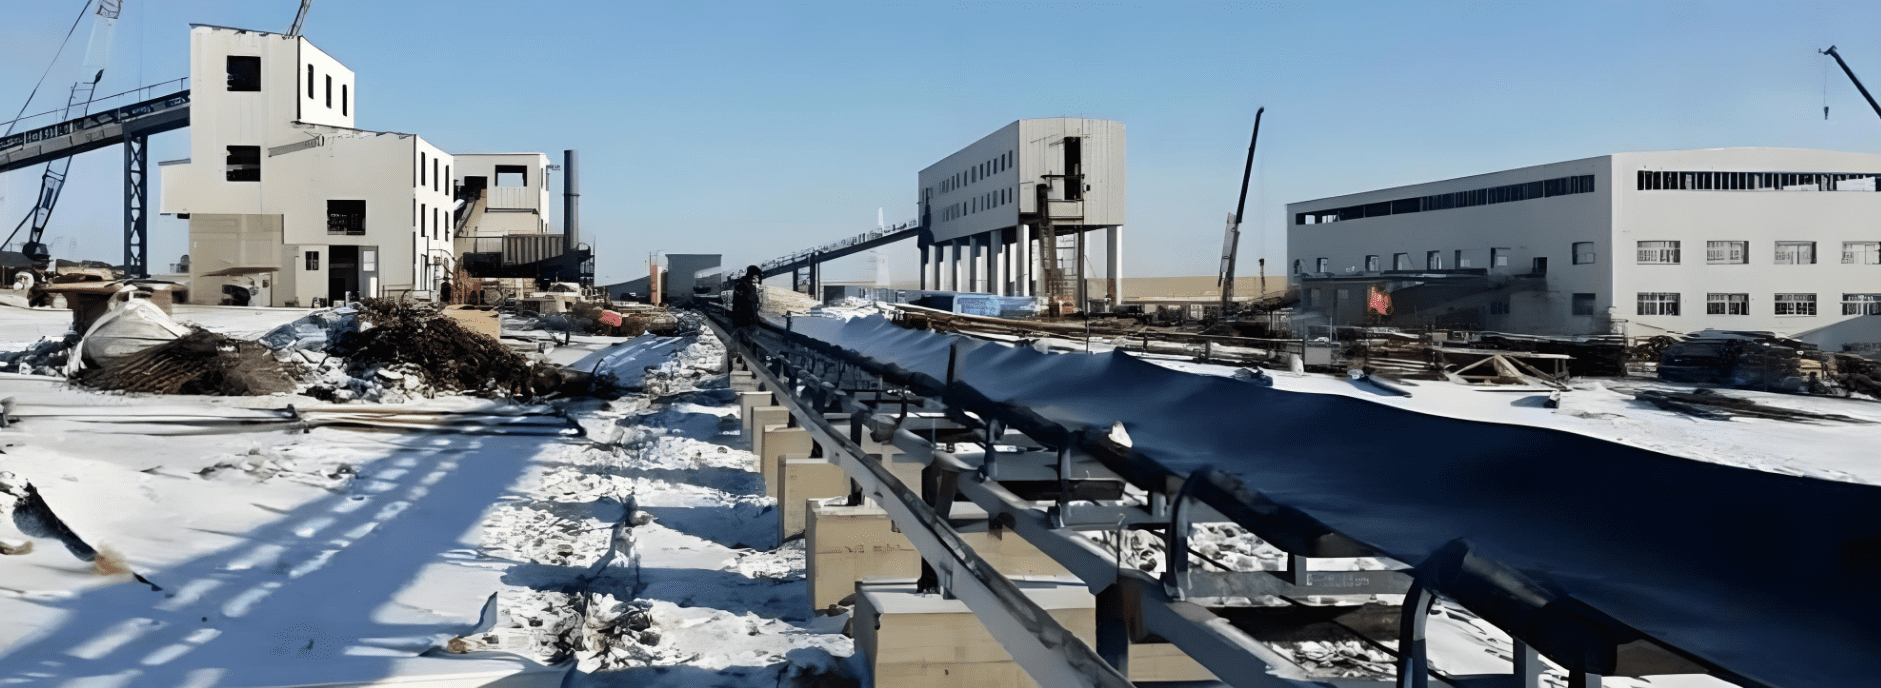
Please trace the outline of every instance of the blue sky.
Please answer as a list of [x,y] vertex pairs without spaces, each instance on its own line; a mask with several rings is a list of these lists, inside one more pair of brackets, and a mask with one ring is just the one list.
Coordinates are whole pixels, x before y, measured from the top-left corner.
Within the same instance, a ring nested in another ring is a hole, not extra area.
[[[913,217],[917,170],[1015,119],[1076,114],[1121,120],[1129,129],[1128,276],[1207,275],[1215,270],[1223,219],[1233,208],[1254,109],[1267,106],[1241,259],[1278,261],[1284,252],[1284,203],[1620,151],[1749,146],[1881,151],[1881,121],[1819,49],[1837,44],[1858,74],[1881,86],[1881,2],[1323,3],[1253,2],[721,2],[316,0],[304,30],[309,38],[357,72],[360,127],[417,133],[455,152],[582,150],[584,234],[596,244],[603,282],[644,276],[648,251],[721,253],[739,266],[870,229],[881,207],[890,222]],[[292,20],[297,0],[128,0],[103,93],[186,74],[188,23],[206,23],[282,31]],[[121,257],[120,154],[114,148],[80,157],[49,235],[85,258]],[[12,119],[84,0],[8,0],[0,27],[0,119]],[[20,220],[39,181],[35,170],[0,177],[5,230]],[[72,82],[86,34],[84,25],[29,111],[48,110]],[[186,249],[186,224],[162,217],[152,227],[153,264],[173,263]],[[186,129],[156,139],[155,159],[186,157]],[[894,253],[896,276],[913,274],[912,251]],[[830,276],[862,276],[861,259]]]

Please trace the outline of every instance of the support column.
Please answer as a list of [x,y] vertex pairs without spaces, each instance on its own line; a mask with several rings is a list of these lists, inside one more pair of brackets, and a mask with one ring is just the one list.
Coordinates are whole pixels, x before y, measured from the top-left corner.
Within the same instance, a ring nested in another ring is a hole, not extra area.
[[1006,271],[1004,261],[1008,253],[1004,248],[1004,229],[988,234],[989,291],[995,295],[1004,296],[1009,295],[1006,283]]
[[1121,225],[1109,227],[1106,231],[1106,275],[1108,282],[1107,294],[1112,298],[1112,312],[1121,311],[1124,301],[1122,275],[1123,256],[1122,239],[1123,229]]
[[1015,273],[1014,277],[1016,296],[1030,296],[1034,294],[1032,281],[1034,273],[1032,265],[1032,234],[1030,226],[1026,224],[1018,224],[1015,242],[1014,267]]
[[983,259],[983,246],[985,235],[970,235],[967,239],[968,262],[967,269],[967,291],[974,292],[984,291],[982,283],[984,278]]
[[954,239],[949,242],[951,257],[948,268],[948,289],[952,291],[964,291],[961,280],[962,274],[962,247],[960,239]]
[[147,278],[150,274],[149,270],[147,244],[147,165],[148,141],[147,136],[127,132],[123,146],[124,152],[124,266],[127,276],[133,278]]
[[929,289],[929,276],[930,246],[923,242],[919,247],[919,259],[920,263],[919,274],[919,289],[924,290]]

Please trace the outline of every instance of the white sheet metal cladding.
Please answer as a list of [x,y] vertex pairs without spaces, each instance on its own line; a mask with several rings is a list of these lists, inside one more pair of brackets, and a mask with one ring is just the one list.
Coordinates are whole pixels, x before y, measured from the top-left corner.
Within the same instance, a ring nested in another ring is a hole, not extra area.
[[[1018,226],[1020,214],[1035,212],[1035,184],[1050,182],[1054,199],[1081,198],[1084,226],[1111,226],[1124,224],[1125,164],[1124,124],[1110,120],[1063,117],[1015,121],[921,171],[917,199],[927,214],[936,241],[947,241]],[[1076,191],[1067,188],[1068,165],[1083,177]],[[1067,137],[1078,140],[1074,146],[1066,146]]]

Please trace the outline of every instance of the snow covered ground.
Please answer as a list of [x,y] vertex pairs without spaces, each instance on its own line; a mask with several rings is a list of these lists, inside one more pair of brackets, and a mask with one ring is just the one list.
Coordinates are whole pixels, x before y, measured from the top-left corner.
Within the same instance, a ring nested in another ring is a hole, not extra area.
[[[507,676],[518,685],[559,685],[572,668],[572,684],[779,686],[834,671],[854,649],[840,631],[846,617],[812,617],[804,594],[802,546],[773,543],[776,513],[742,444],[715,342],[694,337],[578,338],[560,357],[589,358],[627,387],[658,389],[660,397],[634,391],[561,403],[570,432],[544,437],[538,424],[512,431],[457,425],[436,432],[226,424],[228,417],[266,418],[290,402],[316,416],[318,403],[303,397],[205,398],[102,394],[71,387],[58,377],[0,376],[0,397],[10,397],[16,423],[0,432],[0,483],[32,486],[57,516],[99,554],[87,562],[53,539],[28,537],[0,518],[0,545],[31,544],[29,552],[0,557],[0,685],[115,686],[248,686],[427,682],[479,686]],[[189,307],[176,316],[220,332],[253,336],[305,314],[302,310]],[[69,327],[70,312],[0,308],[0,346],[16,348]],[[444,397],[395,407],[415,414],[514,409],[502,403]]]

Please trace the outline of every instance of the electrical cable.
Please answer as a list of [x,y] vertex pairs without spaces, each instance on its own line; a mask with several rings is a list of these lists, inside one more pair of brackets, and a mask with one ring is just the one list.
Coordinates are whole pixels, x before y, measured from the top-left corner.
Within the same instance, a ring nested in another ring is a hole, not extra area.
[[73,23],[50,64],[42,75],[13,121],[9,123],[7,131],[0,136],[10,135],[40,88],[68,44],[78,25],[82,22],[90,7],[92,0],[86,0],[78,16]]

